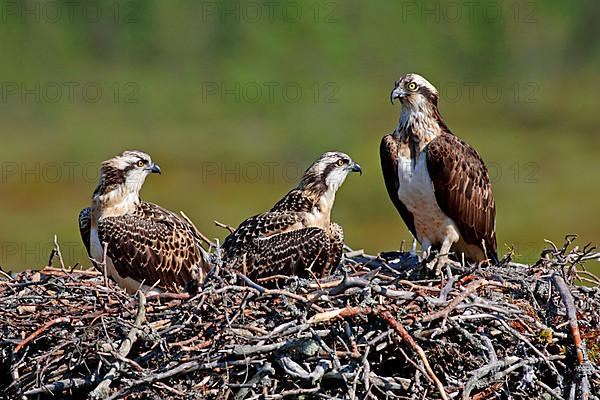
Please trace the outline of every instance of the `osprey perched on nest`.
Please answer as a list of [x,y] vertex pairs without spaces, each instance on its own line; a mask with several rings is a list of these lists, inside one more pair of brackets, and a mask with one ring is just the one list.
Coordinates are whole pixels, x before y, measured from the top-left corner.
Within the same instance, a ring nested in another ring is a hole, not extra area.
[[463,254],[467,260],[478,262],[488,259],[498,263],[495,224],[495,203],[487,169],[477,152],[467,143],[453,135],[438,112],[438,92],[427,80],[416,74],[407,74],[397,81],[391,95],[391,101],[398,98],[402,105],[399,123],[394,132],[384,137],[380,147],[381,166],[389,196],[412,234],[420,243],[426,254],[432,249],[439,250],[438,268],[446,262],[450,250],[460,258]]
[[309,271],[324,274],[339,263],[342,253],[344,240],[342,227],[331,221],[331,213],[336,193],[350,172],[362,172],[360,166],[347,155],[339,152],[326,152],[308,168],[297,187],[288,193],[267,212],[252,217],[242,222],[238,228],[226,238],[223,244],[225,261],[240,269],[253,279],[277,274],[308,276]]
[[202,280],[209,269],[206,254],[201,246],[201,238],[193,226],[180,216],[157,205],[140,200],[139,192],[148,174],[161,172],[159,166],[153,163],[149,155],[138,151],[125,151],[120,155],[102,163],[99,184],[93,194],[91,206],[82,210],[79,216],[80,233],[85,246],[95,266],[103,262],[105,245],[107,246],[106,257],[106,266],[108,274],[122,287],[132,294],[143,284],[143,290],[154,286],[171,291],[181,291]]

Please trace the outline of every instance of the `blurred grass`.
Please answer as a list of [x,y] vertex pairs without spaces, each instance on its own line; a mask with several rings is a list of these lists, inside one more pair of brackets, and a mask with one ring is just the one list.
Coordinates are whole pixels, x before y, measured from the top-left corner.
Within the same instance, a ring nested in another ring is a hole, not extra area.
[[[66,261],[89,264],[79,243],[76,214],[87,205],[95,184],[92,173],[84,176],[83,166],[96,164],[128,148],[148,151],[163,169],[163,175],[149,177],[142,193],[144,198],[175,210],[184,210],[208,236],[223,238],[225,232],[211,223],[215,219],[232,225],[266,209],[295,184],[276,168],[273,182],[265,177],[257,182],[202,177],[209,165],[277,162],[306,168],[322,152],[333,149],[347,152],[363,166],[364,175],[350,177],[338,195],[333,217],[345,227],[348,245],[373,253],[397,248],[409,235],[387,196],[380,173],[378,150],[380,138],[395,127],[400,107],[388,104],[394,80],[405,72],[419,72],[443,88],[440,109],[452,131],[477,148],[492,172],[498,211],[497,227],[500,250],[514,246],[520,260],[532,261],[544,247],[543,238],[561,242],[566,233],[578,233],[581,244],[600,241],[598,182],[600,49],[593,33],[597,4],[589,0],[567,5],[559,1],[490,3],[501,8],[503,17],[493,24],[477,13],[471,23],[465,15],[457,22],[407,15],[406,2],[375,2],[368,7],[358,0],[343,2],[295,1],[305,16],[297,23],[286,22],[277,12],[273,23],[265,16],[255,23],[205,14],[207,5],[236,7],[237,2],[139,2],[135,23],[115,22],[108,17],[91,24],[81,18],[57,23],[24,21],[5,14],[0,25],[0,82],[21,84],[79,82],[96,82],[104,91],[98,103],[62,98],[55,103],[8,96],[0,105],[4,145],[0,147],[0,158],[3,168],[0,183],[0,265],[17,270],[45,264],[54,233],[63,244]],[[237,81],[242,87],[253,82],[264,87],[264,82],[293,83],[303,88],[299,102],[286,101],[278,89],[272,102],[264,97],[256,102],[202,94],[206,84],[234,86]],[[42,173],[20,177],[7,174],[5,168],[15,164],[28,167],[60,164],[63,176],[55,182]],[[498,85],[503,93],[497,101],[486,100],[481,88],[486,84]],[[127,82],[136,84],[138,103],[122,103]],[[522,23],[525,4],[537,4],[536,23]],[[333,103],[324,102],[328,82],[337,88]],[[529,82],[537,87],[531,103],[525,101]],[[109,87],[118,81],[120,101],[115,102]],[[337,23],[323,23],[324,13],[333,10]],[[442,9],[447,2],[412,3]],[[467,94],[469,82],[478,82],[472,100]],[[314,23],[313,5],[319,5],[321,22]],[[107,16],[116,3],[99,3]],[[514,22],[513,7],[519,3],[520,22]],[[77,163],[71,180],[65,163]],[[450,89],[455,85],[463,90],[459,98]],[[312,88],[316,82],[320,92],[316,102]],[[513,86],[520,88],[516,100]]]

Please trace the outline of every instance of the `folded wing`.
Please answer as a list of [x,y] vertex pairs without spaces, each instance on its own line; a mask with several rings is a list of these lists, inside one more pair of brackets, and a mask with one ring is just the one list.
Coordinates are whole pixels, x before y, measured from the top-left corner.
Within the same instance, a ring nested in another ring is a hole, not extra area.
[[158,282],[158,286],[173,291],[179,291],[189,283],[201,280],[208,271],[209,265],[205,259],[204,252],[201,246],[201,240],[193,226],[177,215],[156,205],[149,203],[141,203],[137,213],[116,217],[101,218],[98,224],[98,233],[100,241],[107,244],[107,256],[110,257],[117,272],[124,277],[129,277],[151,286]]
[[438,137],[430,142],[426,150],[427,154],[427,168],[433,184],[436,199],[440,209],[456,223],[463,239],[468,244],[474,245],[484,250],[483,243],[488,256],[497,261],[497,248],[495,226],[495,203],[487,169],[477,152],[465,142],[453,135],[447,134]]

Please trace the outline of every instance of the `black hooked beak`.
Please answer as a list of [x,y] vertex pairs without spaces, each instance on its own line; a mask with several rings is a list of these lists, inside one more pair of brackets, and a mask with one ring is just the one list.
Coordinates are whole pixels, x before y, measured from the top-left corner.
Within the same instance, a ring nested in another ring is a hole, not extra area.
[[352,172],[359,172],[360,175],[362,175],[362,169],[360,165],[354,162],[351,169]]
[[396,80],[394,89],[391,91],[390,96],[390,101],[392,105],[394,104],[393,100],[395,99],[394,94],[395,90],[399,87],[400,81],[397,81]]
[[393,105],[394,103],[394,99],[400,99],[405,96],[405,92],[404,91],[400,86],[400,82],[398,81],[397,81],[394,89],[391,91],[390,96],[390,100]]
[[153,164],[152,166],[147,169],[152,173],[156,173],[161,174],[161,170],[158,164]]

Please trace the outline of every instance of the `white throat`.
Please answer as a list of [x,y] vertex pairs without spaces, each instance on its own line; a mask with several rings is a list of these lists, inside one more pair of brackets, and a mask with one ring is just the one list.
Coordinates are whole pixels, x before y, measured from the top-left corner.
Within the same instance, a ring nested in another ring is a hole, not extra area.
[[327,231],[329,230],[331,219],[331,214],[337,191],[345,179],[345,175],[343,178],[328,183],[328,188],[319,198],[317,203],[315,203],[311,211],[306,215],[305,226],[310,227],[318,227]]
[[436,137],[442,133],[438,122],[432,114],[428,104],[423,103],[411,104],[403,104],[398,125],[395,134],[401,138],[405,138],[409,135],[414,135],[415,137],[421,145],[423,147]]
[[[338,168],[330,173],[326,180],[326,184],[328,188],[325,195],[334,196],[337,191],[342,185],[350,172],[346,169]],[[326,194],[330,192],[332,194]]]
[[337,188],[330,187],[321,197],[319,201],[319,205],[323,213],[327,215],[329,220],[333,205],[335,201],[336,191],[337,193]]
[[305,227],[317,227],[327,231],[329,227],[331,219],[331,212],[335,198],[336,191],[330,188],[319,198],[318,204],[315,204],[313,208],[305,217]]
[[102,195],[94,197],[92,202],[94,211],[96,211],[96,217],[98,218],[114,216],[119,216],[127,214],[133,211],[140,202],[139,196],[139,192],[130,190],[126,185],[121,185],[116,189]]

